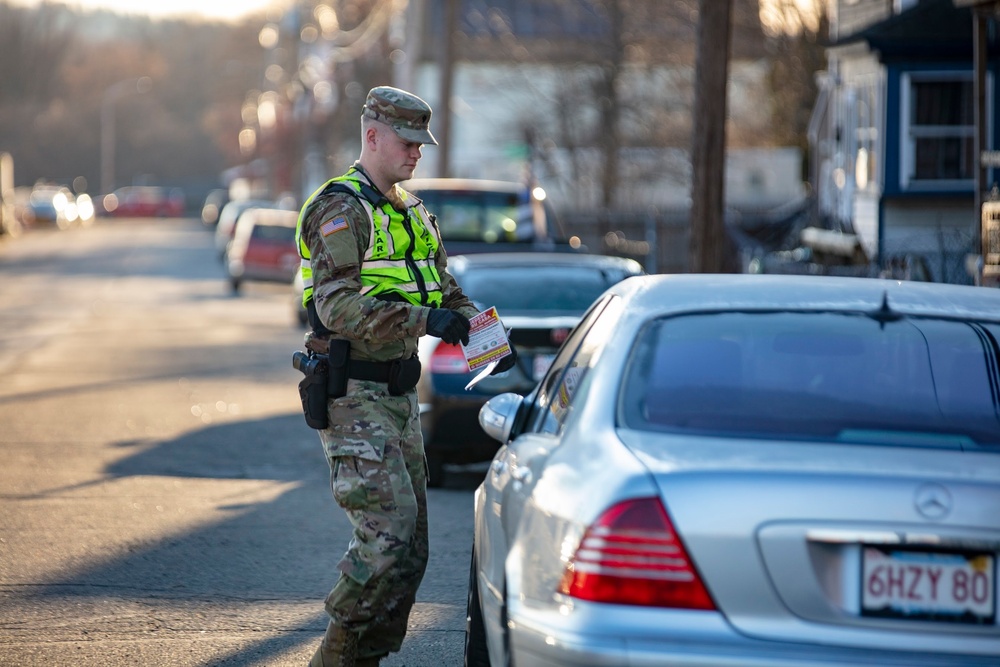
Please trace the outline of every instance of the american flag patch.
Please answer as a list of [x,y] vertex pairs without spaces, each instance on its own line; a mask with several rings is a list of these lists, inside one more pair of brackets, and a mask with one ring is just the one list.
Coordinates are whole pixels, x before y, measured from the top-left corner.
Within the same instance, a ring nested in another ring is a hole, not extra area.
[[345,217],[338,217],[327,221],[321,225],[320,229],[321,233],[324,237],[328,236],[336,232],[344,230],[348,228],[348,224]]

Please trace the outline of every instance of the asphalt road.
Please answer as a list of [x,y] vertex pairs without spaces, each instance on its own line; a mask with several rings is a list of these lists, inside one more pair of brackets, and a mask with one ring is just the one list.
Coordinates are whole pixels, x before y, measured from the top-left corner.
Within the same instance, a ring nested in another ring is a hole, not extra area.
[[[252,284],[233,297],[212,247],[212,233],[196,220],[99,220],[94,226],[63,231],[33,230],[0,246],[0,666],[135,666],[306,665],[326,626],[322,600],[336,577],[335,567],[349,539],[349,525],[330,495],[327,466],[318,439],[302,419],[290,354],[301,345],[302,331],[294,325],[288,286]],[[479,474],[452,472],[444,488],[430,490],[431,560],[402,652],[382,661],[385,667],[461,666],[473,494]]]

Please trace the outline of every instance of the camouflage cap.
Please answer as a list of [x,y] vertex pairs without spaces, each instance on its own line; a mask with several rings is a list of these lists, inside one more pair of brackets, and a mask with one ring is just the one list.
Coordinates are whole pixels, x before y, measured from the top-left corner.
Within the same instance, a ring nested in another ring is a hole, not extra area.
[[429,123],[432,111],[429,105],[422,99],[403,90],[388,86],[381,86],[370,89],[361,115],[389,125],[404,140],[434,145],[438,143],[429,130]]

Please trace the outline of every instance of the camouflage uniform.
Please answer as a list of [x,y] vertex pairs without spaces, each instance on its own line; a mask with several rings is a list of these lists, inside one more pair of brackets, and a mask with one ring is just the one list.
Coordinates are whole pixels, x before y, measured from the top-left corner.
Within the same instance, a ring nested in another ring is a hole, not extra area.
[[[399,650],[406,632],[407,620],[428,560],[428,526],[426,496],[426,468],[416,392],[412,389],[401,396],[390,396],[385,383],[350,379],[346,395],[328,402],[329,427],[319,432],[330,465],[332,492],[338,504],[345,510],[354,528],[349,548],[336,567],[342,572],[324,603],[334,626],[358,633],[357,657],[381,656]],[[360,269],[372,233],[365,206],[352,194],[336,192],[319,199],[303,217],[301,237],[311,256],[313,299],[319,318],[336,337],[351,341],[351,360],[389,361],[414,355],[418,337],[425,334],[430,308],[361,296]],[[457,310],[470,317],[478,311],[447,272],[447,255],[441,247],[434,261],[441,279],[442,307]],[[324,235],[319,230],[324,223],[343,218],[348,224],[342,230]],[[307,334],[307,348],[322,351],[326,344],[322,335]],[[402,198],[395,188],[385,195],[397,210],[401,210]],[[359,163],[348,173],[357,172],[371,183]]]

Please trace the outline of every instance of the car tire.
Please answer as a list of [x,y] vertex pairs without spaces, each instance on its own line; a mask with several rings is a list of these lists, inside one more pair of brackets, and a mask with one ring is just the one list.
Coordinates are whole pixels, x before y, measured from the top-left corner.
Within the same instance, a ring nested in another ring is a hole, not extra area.
[[241,281],[236,278],[231,278],[230,281],[231,288],[233,295],[239,295],[241,286]]
[[474,546],[473,545],[467,600],[467,609],[464,651],[464,667],[489,667],[490,663],[486,639],[486,635],[478,591],[477,578],[478,565]]

